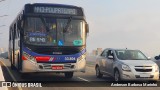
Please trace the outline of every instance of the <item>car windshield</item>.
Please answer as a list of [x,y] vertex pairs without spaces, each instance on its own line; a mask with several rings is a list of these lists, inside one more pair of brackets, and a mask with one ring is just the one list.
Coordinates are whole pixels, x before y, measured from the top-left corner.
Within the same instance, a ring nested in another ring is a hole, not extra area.
[[46,18],[32,17],[28,17],[25,23],[24,36],[25,43],[33,45],[44,46],[80,46],[85,45],[85,34],[84,25],[85,25],[83,20],[64,19],[52,18]]
[[116,55],[118,59],[123,60],[147,60],[147,58],[141,51],[137,50],[116,50],[115,53],[116,51]]

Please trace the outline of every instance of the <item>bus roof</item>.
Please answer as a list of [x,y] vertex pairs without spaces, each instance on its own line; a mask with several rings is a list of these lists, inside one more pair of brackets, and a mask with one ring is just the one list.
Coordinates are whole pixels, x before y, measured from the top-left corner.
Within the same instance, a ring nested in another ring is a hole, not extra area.
[[52,14],[65,15],[69,15],[80,16],[84,16],[83,8],[77,6],[71,5],[58,4],[46,3],[35,3],[33,4],[26,4],[24,8],[24,13],[27,14],[31,13],[38,14]]
[[60,7],[70,7],[74,8],[72,7],[80,8],[82,8],[77,6],[71,5],[61,4],[49,3],[34,3],[32,4],[25,4],[28,5],[33,5],[38,6],[36,5],[41,6],[53,6],[57,7],[55,6]]
[[81,16],[85,18],[84,11],[83,13],[83,8],[81,7],[76,6],[72,5],[61,4],[49,3],[32,3],[34,4],[27,3],[29,4],[25,4],[24,8],[21,10],[15,19],[10,26],[11,27],[17,20],[21,19],[23,15],[31,14],[34,15],[32,14],[43,15],[41,14],[45,15],[47,14],[50,15],[48,14],[52,15],[54,14],[55,15],[67,15],[72,16],[70,15],[75,16]]

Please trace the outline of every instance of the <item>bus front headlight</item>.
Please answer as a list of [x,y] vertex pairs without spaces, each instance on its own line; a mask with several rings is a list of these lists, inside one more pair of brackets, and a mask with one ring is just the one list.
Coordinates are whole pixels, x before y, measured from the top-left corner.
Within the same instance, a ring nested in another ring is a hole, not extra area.
[[77,58],[77,70],[79,70],[83,72],[85,72],[86,60],[86,55],[84,54],[82,55],[81,56]]
[[25,52],[23,52],[22,59],[23,60],[30,60],[30,61],[35,63],[36,61],[34,57]]
[[81,56],[77,58],[77,62],[79,62],[85,60],[86,60],[86,55],[85,54],[81,55]]

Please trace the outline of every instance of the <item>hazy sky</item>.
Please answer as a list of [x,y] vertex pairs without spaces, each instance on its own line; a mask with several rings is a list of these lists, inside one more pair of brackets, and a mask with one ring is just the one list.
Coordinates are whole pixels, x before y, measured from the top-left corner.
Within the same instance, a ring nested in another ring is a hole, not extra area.
[[[149,56],[152,56],[160,54],[160,0],[100,0],[48,0],[5,0],[7,1],[0,2],[0,16],[5,15],[6,14],[10,16],[6,17],[0,17],[0,33],[4,33],[0,35],[0,47],[7,47],[8,45],[8,27],[18,13],[26,3],[33,3],[37,2],[53,3],[68,4],[75,5],[83,7],[86,15],[86,17],[90,27],[90,31],[89,36],[87,39],[87,47],[88,51],[90,51],[97,48],[97,47],[108,48],[126,48],[126,47],[130,49],[139,49]],[[7,25],[2,27],[1,26],[1,25]]]

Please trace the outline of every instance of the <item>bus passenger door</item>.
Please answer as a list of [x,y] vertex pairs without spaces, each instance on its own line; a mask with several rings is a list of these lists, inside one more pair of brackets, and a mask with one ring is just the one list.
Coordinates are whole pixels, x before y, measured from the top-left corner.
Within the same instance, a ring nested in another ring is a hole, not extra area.
[[15,33],[15,40],[14,47],[15,45],[14,53],[15,51],[14,55],[15,65],[18,69],[19,67],[19,63],[18,65],[19,61],[18,63],[19,57],[19,44],[18,44],[20,39],[19,38],[19,30],[16,28],[14,35]]

